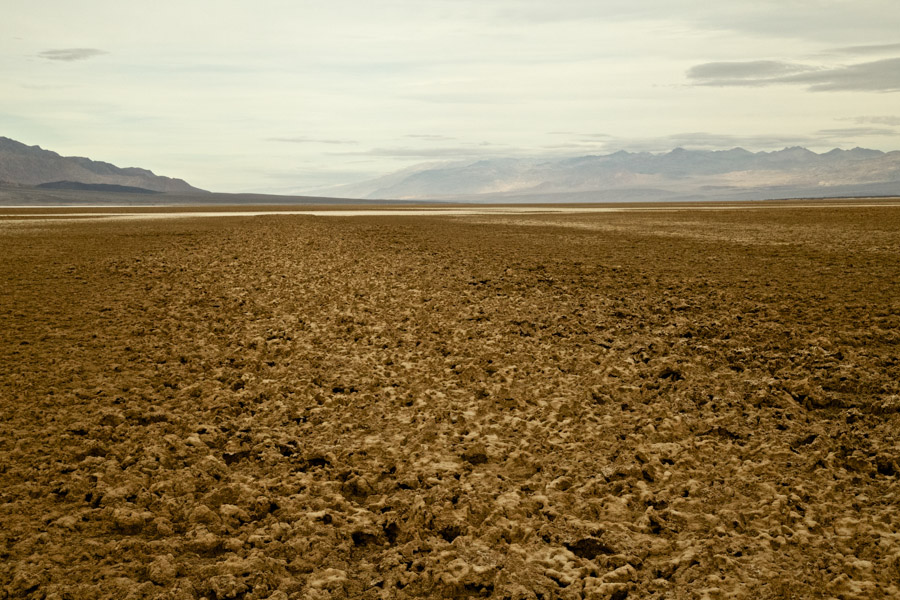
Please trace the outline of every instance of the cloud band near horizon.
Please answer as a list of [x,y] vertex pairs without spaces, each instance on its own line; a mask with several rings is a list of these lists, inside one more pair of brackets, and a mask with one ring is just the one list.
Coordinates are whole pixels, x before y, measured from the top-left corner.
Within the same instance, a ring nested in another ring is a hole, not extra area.
[[39,57],[48,60],[69,62],[76,61],[85,60],[110,53],[106,51],[94,48],[65,48],[63,49],[51,49],[43,51],[38,54]]
[[777,61],[752,61],[714,62],[699,64],[688,70],[687,77],[697,86],[730,87],[734,86],[757,87],[776,85],[801,85],[813,92],[859,91],[878,92],[900,92],[900,57],[830,68],[824,68],[796,63]]

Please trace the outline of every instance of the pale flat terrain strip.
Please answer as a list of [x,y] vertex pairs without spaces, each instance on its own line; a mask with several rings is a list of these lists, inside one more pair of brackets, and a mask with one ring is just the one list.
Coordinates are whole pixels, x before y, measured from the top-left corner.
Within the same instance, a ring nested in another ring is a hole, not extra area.
[[[321,210],[247,210],[225,211],[141,212],[107,212],[0,213],[0,220],[6,224],[40,221],[44,223],[79,221],[138,220],[184,218],[251,217],[281,215],[295,215],[337,217],[382,216],[432,216],[525,215],[580,214],[633,212],[681,212],[785,209],[858,208],[900,207],[900,202],[877,203],[775,204],[686,205],[668,206],[574,207],[570,206],[548,207],[519,206],[501,207],[383,209]],[[13,206],[4,208],[10,210],[30,209],[35,207]],[[54,206],[39,208],[61,209],[66,207]]]

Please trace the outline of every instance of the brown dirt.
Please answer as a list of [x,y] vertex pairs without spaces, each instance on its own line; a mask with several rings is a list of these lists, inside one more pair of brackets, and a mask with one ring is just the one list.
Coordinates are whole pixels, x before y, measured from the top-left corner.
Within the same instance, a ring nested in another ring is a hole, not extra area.
[[833,208],[534,216],[322,218],[288,216],[99,223],[9,224],[0,231],[0,598],[343,598],[483,597],[500,598],[898,598],[900,590],[900,208]]

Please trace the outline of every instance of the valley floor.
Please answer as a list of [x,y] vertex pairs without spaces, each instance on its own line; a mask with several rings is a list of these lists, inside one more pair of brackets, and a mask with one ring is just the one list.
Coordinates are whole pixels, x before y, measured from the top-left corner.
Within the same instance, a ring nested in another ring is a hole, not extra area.
[[306,215],[103,221],[0,220],[0,598],[441,598],[897,598],[900,590],[900,206],[850,201],[834,206],[584,213],[320,217]]

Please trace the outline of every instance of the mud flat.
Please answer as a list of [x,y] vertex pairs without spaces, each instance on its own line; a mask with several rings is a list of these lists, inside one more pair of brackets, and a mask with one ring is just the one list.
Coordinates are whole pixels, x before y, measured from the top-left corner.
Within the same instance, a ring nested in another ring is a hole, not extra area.
[[538,214],[319,217],[304,215],[143,220],[2,222],[0,239],[0,598],[443,598],[898,598],[900,586],[900,207],[852,206]]

